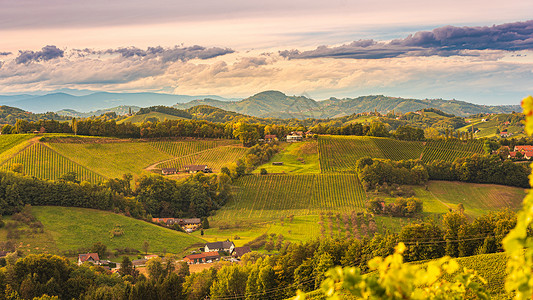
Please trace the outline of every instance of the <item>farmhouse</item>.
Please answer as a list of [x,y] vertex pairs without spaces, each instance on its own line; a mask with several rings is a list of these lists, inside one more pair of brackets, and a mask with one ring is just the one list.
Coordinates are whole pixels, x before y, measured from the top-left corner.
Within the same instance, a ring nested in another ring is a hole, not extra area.
[[277,140],[277,136],[275,135],[265,135],[264,139],[266,142],[270,142],[275,141]]
[[275,166],[283,165],[283,162],[273,162],[272,165],[277,165]]
[[207,243],[204,248],[205,253],[206,252],[217,251],[224,251],[230,253],[232,253],[235,247],[234,243],[228,240],[221,242],[219,242]]
[[161,170],[161,174],[163,175],[167,175],[176,174],[177,170],[176,168],[162,168]]
[[151,255],[146,255],[145,254],[144,259],[149,260],[154,258],[158,258],[160,256],[158,255],[153,254]]
[[520,146],[515,146],[514,151],[521,152],[533,151],[533,146],[531,145],[522,145]]
[[235,247],[232,254],[232,257],[237,258],[239,258],[243,255],[247,253],[251,252],[251,251],[250,247],[244,246],[246,247]]
[[289,142],[298,142],[302,141],[302,136],[300,135],[287,135],[286,139],[288,143]]
[[185,256],[184,261],[185,261],[190,264],[197,263],[203,263],[208,262],[217,261],[220,259],[220,255],[217,251],[213,251],[211,252],[205,252],[198,254],[193,254]]
[[185,165],[183,167],[185,171],[185,172],[192,173],[202,172],[207,173],[212,173],[212,170],[206,165]]
[[98,253],[87,253],[85,254],[79,254],[78,261],[78,265],[80,265],[84,263],[85,262],[90,262],[94,264],[95,265],[100,265],[100,261]]

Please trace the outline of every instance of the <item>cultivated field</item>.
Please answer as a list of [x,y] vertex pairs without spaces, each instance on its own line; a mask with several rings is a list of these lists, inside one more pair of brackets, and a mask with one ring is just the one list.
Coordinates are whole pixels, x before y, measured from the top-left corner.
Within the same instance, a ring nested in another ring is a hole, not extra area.
[[29,175],[44,179],[48,179],[53,180],[57,179],[64,174],[68,172],[76,172],[80,181],[99,182],[104,180],[104,176],[93,171],[59,154],[55,151],[41,143],[35,143],[1,165],[2,170],[11,170],[14,164],[22,164],[23,173]]
[[[181,253],[193,244],[202,243],[202,239],[139,220],[108,212],[91,209],[59,207],[48,206],[50,207],[32,207],[33,216],[43,223],[45,232],[31,235],[22,234],[20,241],[21,245],[20,251],[38,253],[44,252],[55,253],[66,250],[75,250],[89,247],[99,241],[105,244],[109,250],[126,247],[141,250],[143,242],[147,240],[150,245],[149,252],[156,253]],[[124,235],[112,237],[111,231],[115,228],[120,228]],[[0,240],[5,239],[6,229],[0,229]]]
[[224,206],[212,219],[217,220],[254,219],[270,220],[291,215],[316,215],[323,211],[342,211],[361,210],[364,206],[366,195],[356,175],[346,174],[318,174],[298,175],[258,175],[241,177],[237,182],[236,192],[233,200]]
[[435,160],[453,161],[457,158],[470,156],[476,153],[483,154],[483,142],[478,140],[458,141],[460,140],[432,140],[427,142],[422,155],[422,162],[429,162]]
[[8,150],[13,148],[14,147],[18,144],[29,139],[35,135],[25,134],[3,134],[5,135],[0,135],[0,153],[3,153]]
[[155,141],[150,143],[153,147],[161,151],[169,154],[175,157],[179,157],[184,156],[214,148],[224,146],[237,144],[240,142],[236,140],[212,139],[214,140],[195,140],[173,141]]
[[214,171],[212,172],[219,172],[223,166],[228,166],[232,163],[234,163],[239,159],[243,159],[248,151],[248,149],[241,146],[224,146],[222,147],[213,148],[176,158],[157,165],[157,168],[175,168],[182,170],[184,165],[206,165]]
[[370,137],[350,136],[319,136],[318,142],[321,171],[326,173],[335,172],[355,172],[355,164],[358,159],[366,156],[374,158],[381,158],[395,160],[418,159],[421,157],[424,147],[424,143],[420,142],[394,140],[394,139]]

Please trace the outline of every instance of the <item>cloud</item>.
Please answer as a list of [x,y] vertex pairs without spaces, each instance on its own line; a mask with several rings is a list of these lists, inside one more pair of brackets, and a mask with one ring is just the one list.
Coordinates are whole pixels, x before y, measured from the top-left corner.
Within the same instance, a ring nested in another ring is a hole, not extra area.
[[181,47],[175,46],[172,48],[164,48],[160,46],[154,47],[149,47],[145,50],[135,47],[131,47],[114,49],[110,49],[102,52],[108,54],[119,54],[123,57],[127,58],[138,57],[160,57],[164,63],[165,62],[186,61],[192,59],[208,59],[232,53],[235,51],[228,48],[222,48],[216,47],[208,48],[201,46],[196,45],[188,47]]
[[533,20],[522,22],[511,23],[488,27],[465,27],[445,26],[429,31],[421,31],[402,39],[396,39],[389,42],[380,42],[372,40],[361,40],[335,47],[321,46],[312,51],[286,50],[278,52],[281,56],[291,59],[304,59],[324,57],[337,58],[368,59],[377,59],[408,56],[450,56],[454,55],[469,56],[476,56],[480,50],[497,50],[510,51],[533,50]]
[[47,61],[59,57],[63,57],[64,51],[60,49],[53,45],[50,45],[43,47],[41,51],[35,51],[37,52],[27,50],[25,51],[19,51],[19,56],[14,60],[19,64],[24,64],[29,63],[33,61],[37,62],[40,61]]
[[7,56],[13,53],[11,52],[0,52],[0,56]]

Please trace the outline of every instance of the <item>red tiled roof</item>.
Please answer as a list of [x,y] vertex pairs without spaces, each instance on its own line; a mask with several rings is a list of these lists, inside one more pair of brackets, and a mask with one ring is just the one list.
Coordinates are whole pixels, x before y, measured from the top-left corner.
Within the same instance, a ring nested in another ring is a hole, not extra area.
[[529,151],[533,151],[533,146],[529,145],[523,145],[521,146],[515,146],[515,151],[522,151],[520,152]]
[[216,258],[220,257],[219,253],[216,251],[212,251],[210,252],[205,252],[198,254],[193,254],[185,256],[185,258],[191,260],[195,259],[210,258]]
[[87,253],[85,254],[79,254],[79,259],[82,263],[86,261],[90,258],[91,258],[95,261],[99,261],[99,258],[98,253]]

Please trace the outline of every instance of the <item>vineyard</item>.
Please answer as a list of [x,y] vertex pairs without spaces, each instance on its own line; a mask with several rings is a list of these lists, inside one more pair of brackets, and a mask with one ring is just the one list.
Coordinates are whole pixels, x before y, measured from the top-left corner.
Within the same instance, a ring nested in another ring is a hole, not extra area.
[[183,156],[157,165],[157,168],[175,168],[182,170],[184,165],[206,165],[215,172],[218,172],[223,167],[235,162],[239,159],[243,159],[249,149],[238,146],[225,146],[223,147],[212,148],[203,151]]
[[25,134],[3,134],[5,135],[0,135],[0,153],[2,153],[12,148],[16,145],[24,141],[29,139],[35,135]]
[[238,143],[238,140],[199,140],[195,141],[158,141],[150,143],[153,147],[161,151],[169,154],[175,157],[179,157],[191,154],[209,149]]
[[237,190],[233,200],[224,207],[213,219],[218,220],[229,220],[243,218],[270,219],[283,216],[294,215],[316,215],[322,211],[343,211],[362,210],[364,207],[366,195],[356,175],[346,174],[302,174],[300,175],[269,175],[247,176],[241,178],[236,182]]
[[357,160],[363,157],[368,156],[375,158],[386,158],[370,137],[346,136],[319,136],[318,143],[320,166],[321,170],[326,173],[333,172],[339,172],[354,171],[355,164]]
[[156,162],[174,158],[170,154],[160,151],[152,146],[149,142],[128,142],[110,143],[49,143],[50,147],[62,155],[77,163],[109,178],[119,178],[125,173],[138,174],[143,172],[144,168]]
[[103,181],[104,177],[68,159],[54,151],[48,147],[40,143],[35,143],[11,159],[10,159],[0,167],[4,170],[10,170],[14,164],[22,164],[23,173],[29,175],[44,179],[49,179],[54,180],[58,178],[62,175],[68,172],[76,172],[78,176],[78,180],[83,180],[91,182],[98,182]]
[[420,159],[424,148],[424,143],[415,141],[402,141],[393,139],[385,138],[372,138],[372,141],[375,142],[378,147],[387,159],[394,160]]
[[321,170],[326,173],[339,172],[354,171],[356,161],[361,158],[367,156],[374,158],[381,158],[395,160],[420,159],[424,146],[423,142],[405,141],[401,141],[392,139],[371,137],[349,136],[320,136],[318,140],[320,161]]
[[458,158],[471,156],[473,154],[483,154],[483,144],[481,141],[477,140],[459,141],[461,140],[431,140],[427,142],[422,155],[422,162],[428,162],[436,160],[452,161]]

